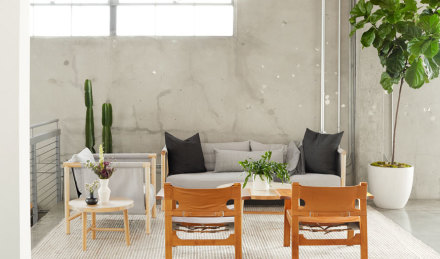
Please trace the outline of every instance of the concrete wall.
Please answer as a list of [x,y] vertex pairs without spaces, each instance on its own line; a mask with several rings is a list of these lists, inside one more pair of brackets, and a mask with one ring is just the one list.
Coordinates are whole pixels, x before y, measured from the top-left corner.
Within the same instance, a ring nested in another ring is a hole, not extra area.
[[[279,0],[239,0],[237,8],[237,34],[233,37],[165,37],[161,38],[139,37],[67,38],[32,38],[31,43],[31,121],[35,123],[54,118],[61,119],[62,137],[62,152],[65,158],[84,148],[84,127],[85,113],[83,84],[86,77],[93,80],[96,143],[101,144],[101,103],[111,101],[114,110],[113,129],[114,152],[159,152],[164,144],[163,133],[166,130],[184,139],[199,131],[203,141],[228,141],[253,139],[268,143],[287,143],[290,139],[301,140],[306,127],[319,131],[320,113],[320,77],[321,1]],[[326,104],[326,132],[336,132],[337,128],[337,40],[337,2],[327,5]],[[348,125],[348,46],[347,25],[342,27],[342,130],[346,131],[342,146],[347,149]],[[343,4],[343,21],[347,21],[348,3]]]
[[[437,99],[440,95],[440,80],[437,79],[417,90],[412,89],[405,84],[402,92],[401,103],[398,121],[396,152],[396,161],[404,162],[415,166],[415,176],[411,198],[424,199],[440,199],[440,175],[438,171],[440,164],[440,140],[439,136],[440,128],[440,103]],[[358,46],[357,88],[356,127],[356,169],[357,181],[367,180],[367,165],[371,162],[391,158],[391,96],[385,93],[379,83],[382,70],[375,48],[362,49]],[[398,87],[394,93],[394,106],[397,102]]]

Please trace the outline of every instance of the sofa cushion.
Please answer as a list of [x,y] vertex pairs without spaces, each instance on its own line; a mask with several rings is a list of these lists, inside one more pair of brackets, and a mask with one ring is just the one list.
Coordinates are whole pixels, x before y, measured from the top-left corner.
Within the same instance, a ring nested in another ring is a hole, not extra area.
[[215,154],[214,149],[232,150],[243,151],[250,151],[250,148],[249,141],[244,141],[240,142],[236,142],[214,143],[201,143],[205,164],[205,166],[208,171],[213,171],[215,168]]
[[341,182],[341,178],[339,176],[330,174],[323,174],[305,173],[307,174],[299,175],[295,175],[291,176],[291,182],[299,182],[300,185],[306,186],[327,187],[340,187]]
[[197,189],[210,188],[216,188],[221,185],[231,183],[240,182],[244,182],[246,175],[242,172],[231,172],[217,173],[210,171],[211,172],[196,173],[192,173],[172,175],[167,177],[166,182],[170,183],[174,186],[185,188]]
[[[251,152],[249,151],[245,151],[225,150],[215,149],[216,158],[215,168],[215,172],[225,172],[238,171],[243,170],[242,166],[239,163],[239,161],[250,160],[256,161],[260,159],[263,154],[268,151],[255,151]],[[277,150],[272,150],[271,161],[282,163],[283,161],[283,152],[281,148]]]
[[200,140],[199,134],[198,133],[191,137],[185,140],[181,140],[175,137],[167,132],[165,132],[165,141],[168,152],[169,173],[170,175],[187,173],[200,172],[206,171]]
[[250,141],[250,145],[251,151],[266,151],[271,150],[269,151],[275,150],[282,149],[283,153],[283,162],[286,163],[287,163],[287,153],[288,145],[282,144],[263,144],[259,142],[251,140]]
[[[238,182],[243,183],[247,174],[240,172],[230,172],[216,173],[211,171],[211,172],[196,173],[180,174],[168,176],[166,180],[174,186],[193,189],[216,188],[221,185]],[[298,182],[302,185],[307,186],[330,187],[340,187],[340,177],[335,175],[323,174],[310,174],[308,173],[303,175],[295,175],[291,177],[291,182]],[[251,178],[248,182],[252,182]]]
[[305,166],[306,172],[324,174],[331,174],[338,175],[338,155],[337,150],[339,146],[340,142],[342,138],[343,132],[335,134],[323,134],[307,129],[306,130],[303,141],[304,154],[305,162]]

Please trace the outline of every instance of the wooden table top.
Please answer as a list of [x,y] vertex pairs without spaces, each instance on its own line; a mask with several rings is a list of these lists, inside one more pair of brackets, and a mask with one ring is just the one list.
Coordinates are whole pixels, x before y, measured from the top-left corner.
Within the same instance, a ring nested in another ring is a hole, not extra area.
[[129,199],[121,198],[112,198],[108,203],[104,204],[99,203],[96,205],[90,205],[86,204],[84,197],[79,199],[71,200],[69,201],[69,205],[71,209],[76,210],[82,212],[97,212],[95,213],[104,212],[110,212],[121,211],[126,210],[133,207],[134,205],[134,201]]
[[[248,183],[244,189],[242,189],[242,200],[270,200],[291,199],[291,184],[286,183],[272,182],[269,190],[253,190],[251,181]],[[156,194],[156,199],[163,199],[164,195],[163,188]],[[231,186],[234,183],[227,183],[229,184],[224,184],[217,187],[218,188],[223,188]],[[374,196],[367,192],[367,200],[373,200]]]

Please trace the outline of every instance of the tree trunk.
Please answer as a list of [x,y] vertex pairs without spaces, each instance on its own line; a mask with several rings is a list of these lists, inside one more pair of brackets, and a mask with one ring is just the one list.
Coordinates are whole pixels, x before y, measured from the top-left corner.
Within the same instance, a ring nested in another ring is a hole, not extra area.
[[404,82],[404,78],[402,77],[400,84],[400,86],[398,96],[398,102],[397,102],[395,118],[394,123],[393,137],[392,144],[392,155],[391,164],[394,164],[395,162],[395,153],[396,135],[397,123],[398,115],[399,111],[400,103],[402,88]]

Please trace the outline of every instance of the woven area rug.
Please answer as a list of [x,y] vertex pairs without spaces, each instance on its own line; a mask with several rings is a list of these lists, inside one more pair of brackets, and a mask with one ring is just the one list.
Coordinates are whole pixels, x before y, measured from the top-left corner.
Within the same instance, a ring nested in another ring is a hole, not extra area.
[[[72,221],[70,235],[65,234],[64,221],[57,225],[32,251],[32,258],[153,258],[164,258],[164,213],[160,210],[157,218],[152,220],[152,232],[149,236],[145,232],[144,218],[139,215],[130,216],[130,223],[131,245],[126,247],[124,234],[120,232],[97,232],[97,238],[93,241],[89,232],[87,243],[87,251],[82,251],[81,226],[81,219]],[[439,254],[373,208],[368,207],[368,226],[369,258],[397,258],[401,259],[412,258],[440,258]],[[282,246],[283,242],[283,215],[244,214],[243,223],[243,258],[291,258],[291,249]],[[300,248],[300,258],[360,258],[360,251],[359,246],[305,246]],[[234,247],[209,246],[207,247],[173,247],[173,258],[234,258]],[[97,227],[123,227],[123,215],[97,215]],[[190,234],[183,232],[179,236],[185,238],[191,238],[195,237],[202,238],[225,237],[227,233],[203,234]],[[311,235],[315,238],[320,235],[324,238],[336,238],[345,237],[345,233],[336,232],[325,235],[318,233],[305,232],[306,237]],[[251,207],[246,207],[246,210],[263,210],[269,208]],[[280,206],[275,209],[282,210]]]

